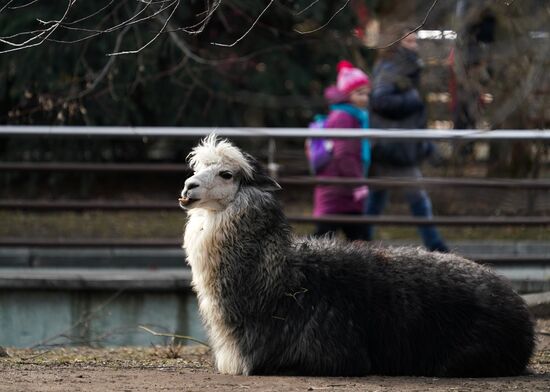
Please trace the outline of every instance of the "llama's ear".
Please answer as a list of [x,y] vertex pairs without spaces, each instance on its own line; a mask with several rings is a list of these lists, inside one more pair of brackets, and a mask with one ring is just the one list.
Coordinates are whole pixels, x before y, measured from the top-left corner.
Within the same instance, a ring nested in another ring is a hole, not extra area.
[[245,156],[250,164],[253,170],[252,174],[252,178],[244,178],[244,184],[246,185],[253,186],[262,190],[271,192],[281,190],[282,188],[274,179],[268,176],[262,167],[257,160],[250,155],[245,152]]
[[272,178],[267,175],[260,173],[255,173],[251,183],[255,187],[256,187],[265,191],[272,192],[277,191],[283,188]]

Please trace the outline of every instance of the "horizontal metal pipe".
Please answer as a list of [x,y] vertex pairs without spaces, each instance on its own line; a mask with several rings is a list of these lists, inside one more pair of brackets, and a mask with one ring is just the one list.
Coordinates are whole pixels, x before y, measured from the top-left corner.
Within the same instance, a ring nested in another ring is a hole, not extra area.
[[203,137],[213,132],[222,137],[306,138],[313,137],[348,138],[390,139],[409,140],[473,140],[550,140],[550,130],[522,129],[490,130],[470,129],[464,130],[444,129],[368,129],[364,130],[350,129],[323,129],[315,130],[307,128],[225,127],[214,128],[210,127],[140,127],[92,126],[19,126],[5,125],[0,127],[0,136],[55,136],[143,138],[168,137]]
[[151,248],[156,248],[160,247],[164,248],[177,247],[182,247],[182,239],[175,238],[153,239],[135,239],[137,240],[102,238],[53,238],[11,237],[0,237],[0,246],[24,247],[24,246],[49,248],[64,247],[90,247],[94,248],[99,247],[112,247]]
[[282,177],[276,180],[281,184],[298,185],[346,185],[350,186],[367,185],[385,187],[401,187],[418,186],[435,187],[448,186],[484,188],[500,188],[523,189],[550,189],[550,181],[543,179],[487,179],[465,178],[430,178],[426,177],[417,179],[413,178],[405,178],[391,177],[379,178],[374,177],[361,179],[337,177],[333,178],[323,177],[316,177],[297,176],[293,177]]
[[52,172],[140,172],[150,172],[183,173],[190,170],[189,166],[185,164],[153,164],[131,163],[90,163],[58,162],[0,162],[0,171],[12,171],[19,172],[36,171],[41,172],[45,171]]
[[32,211],[40,211],[45,212],[49,211],[68,210],[78,211],[87,210],[174,210],[178,210],[178,201],[170,202],[158,202],[138,203],[119,201],[77,201],[71,200],[51,201],[17,200],[0,200],[0,209],[14,209]]
[[462,216],[444,217],[440,216],[431,218],[421,218],[406,216],[378,216],[360,215],[356,216],[342,215],[328,215],[320,217],[302,216],[288,216],[289,220],[296,223],[318,223],[322,222],[333,223],[358,224],[406,225],[407,226],[429,225],[452,226],[504,226],[513,225],[536,226],[543,226],[550,225],[550,217],[532,216],[490,217],[470,216]]

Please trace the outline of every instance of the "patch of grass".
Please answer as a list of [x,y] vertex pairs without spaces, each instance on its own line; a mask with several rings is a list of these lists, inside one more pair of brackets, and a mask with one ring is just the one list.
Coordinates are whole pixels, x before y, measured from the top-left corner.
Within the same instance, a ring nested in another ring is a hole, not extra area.
[[[21,237],[63,239],[90,238],[99,239],[180,239],[183,232],[186,219],[185,213],[181,211],[139,212],[131,211],[107,212],[103,211],[85,212],[46,212],[42,213],[18,211],[10,211],[0,210],[0,237]],[[544,241],[548,240],[548,227],[443,227],[438,228],[445,239],[453,241],[466,240],[539,240]],[[375,239],[382,240],[419,240],[415,227],[393,226],[377,226]],[[310,224],[296,224],[292,226],[298,235],[308,235],[314,231],[314,226]],[[309,213],[300,209],[299,213]]]
[[186,218],[184,212],[148,212],[85,212],[81,213],[73,212],[56,212],[40,213],[16,211],[0,211],[0,219],[3,223],[0,227],[0,236],[9,237],[58,238],[70,239],[75,238],[83,238],[110,239],[114,238],[127,239],[163,238],[178,238],[182,236]]
[[[490,227],[486,226],[474,227],[460,227],[442,226],[438,228],[444,238],[451,241],[470,240],[506,240],[510,241],[537,240],[547,240],[548,236],[548,228],[543,226],[539,227],[522,227],[518,226],[512,227]],[[404,239],[419,238],[415,227],[398,227],[386,226],[378,228],[377,238],[387,240],[399,240]]]
[[[523,240],[544,241],[548,241],[548,228],[543,226],[538,227],[450,227],[440,226],[438,229],[446,240],[454,241],[479,240],[525,241]],[[377,226],[375,233],[375,240],[382,240],[386,241],[397,240],[421,240],[415,227],[393,226]],[[310,234],[315,230],[312,224],[297,224],[293,225],[295,232],[299,235],[306,235]]]

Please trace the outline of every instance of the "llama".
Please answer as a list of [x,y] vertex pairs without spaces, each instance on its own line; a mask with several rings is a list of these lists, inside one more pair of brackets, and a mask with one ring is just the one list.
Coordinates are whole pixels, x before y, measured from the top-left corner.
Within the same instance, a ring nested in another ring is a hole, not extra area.
[[358,241],[351,243],[331,238],[295,238],[274,194],[281,187],[261,169],[257,161],[228,142],[211,135],[194,148],[188,158],[195,175],[187,179],[179,200],[188,215],[184,238],[184,246],[193,276],[192,282],[212,348],[217,369],[224,374],[262,375],[273,374],[327,376],[399,375],[445,377],[513,376],[524,372],[534,347],[533,323],[525,304],[506,282],[486,268],[456,255],[431,252],[409,247],[383,248]]

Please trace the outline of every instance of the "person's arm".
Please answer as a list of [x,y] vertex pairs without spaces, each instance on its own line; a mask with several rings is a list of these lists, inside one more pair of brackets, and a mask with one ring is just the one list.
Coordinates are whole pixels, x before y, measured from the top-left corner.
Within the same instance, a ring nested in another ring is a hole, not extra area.
[[398,118],[405,117],[410,114],[422,109],[424,105],[420,96],[417,90],[413,88],[406,91],[397,91],[391,86],[382,86],[374,90],[371,95],[371,109],[375,112],[379,114]]
[[397,81],[400,76],[393,71],[388,66],[387,69],[382,69],[380,75],[375,78],[370,98],[371,109],[375,112],[381,115],[396,118],[403,118],[424,107],[422,99],[417,89],[412,87],[404,89],[398,86]]

